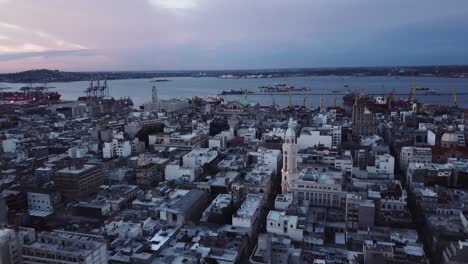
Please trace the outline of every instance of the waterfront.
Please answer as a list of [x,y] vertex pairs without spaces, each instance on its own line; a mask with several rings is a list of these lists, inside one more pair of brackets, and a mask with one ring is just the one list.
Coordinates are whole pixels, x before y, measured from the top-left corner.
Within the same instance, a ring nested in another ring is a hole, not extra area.
[[[454,78],[421,77],[417,78],[403,77],[364,77],[323,76],[319,77],[297,77],[253,79],[231,79],[182,77],[168,78],[169,82],[150,82],[152,79],[133,79],[108,81],[111,96],[118,98],[130,96],[137,107],[150,99],[152,86],[157,85],[159,98],[190,98],[194,96],[205,97],[220,94],[223,90],[240,89],[247,89],[255,93],[259,92],[258,87],[265,85],[273,85],[277,83],[284,83],[298,88],[305,87],[309,88],[311,93],[330,93],[335,90],[344,93],[357,88],[359,92],[388,94],[393,88],[397,94],[409,93],[413,82],[419,87],[426,87],[437,93],[451,93],[453,88],[459,93],[468,91],[468,79]],[[80,96],[84,95],[83,91],[89,86],[89,82],[69,82],[67,83],[52,83],[48,84],[61,93],[63,100],[75,100]],[[280,94],[276,95],[249,95],[248,100],[266,105],[271,105],[273,101],[277,104],[284,106],[288,104],[288,96]],[[452,105],[452,96],[424,95],[425,91],[418,91],[420,102],[447,105]],[[468,107],[468,95],[458,95],[458,103],[459,107]],[[320,100],[318,96],[307,96],[307,106],[317,106]],[[291,97],[293,104],[302,105],[304,96],[299,95]],[[325,105],[333,105],[333,95],[323,95]],[[7,85],[17,89],[28,84],[15,83]],[[223,96],[228,99],[239,99],[240,95]],[[338,95],[337,103],[342,104],[342,96]],[[395,96],[399,98],[404,96]]]

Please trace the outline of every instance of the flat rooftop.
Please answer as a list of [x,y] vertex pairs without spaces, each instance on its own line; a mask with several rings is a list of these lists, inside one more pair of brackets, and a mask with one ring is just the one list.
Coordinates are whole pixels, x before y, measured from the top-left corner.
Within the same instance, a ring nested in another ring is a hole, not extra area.
[[58,171],[60,173],[77,174],[79,174],[87,171],[96,167],[96,165],[88,164],[86,164],[82,166],[73,166],[67,167]]
[[334,177],[334,176],[327,173],[321,172],[318,171],[313,168],[306,168],[301,171],[298,178],[304,181],[313,181],[322,184],[339,184],[339,182]]
[[234,217],[245,218],[252,218],[256,212],[259,208],[262,200],[263,200],[263,195],[259,194],[248,194],[246,198],[242,204],[241,207],[234,216]]

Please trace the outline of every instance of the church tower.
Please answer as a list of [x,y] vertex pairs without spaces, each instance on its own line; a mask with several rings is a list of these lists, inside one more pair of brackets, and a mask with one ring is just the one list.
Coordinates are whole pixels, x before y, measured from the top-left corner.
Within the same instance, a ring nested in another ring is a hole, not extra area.
[[290,118],[287,131],[286,130],[284,142],[282,147],[283,153],[283,157],[282,180],[282,194],[288,193],[298,175],[297,160],[298,147],[296,143],[296,134],[293,127],[293,120],[294,119]]

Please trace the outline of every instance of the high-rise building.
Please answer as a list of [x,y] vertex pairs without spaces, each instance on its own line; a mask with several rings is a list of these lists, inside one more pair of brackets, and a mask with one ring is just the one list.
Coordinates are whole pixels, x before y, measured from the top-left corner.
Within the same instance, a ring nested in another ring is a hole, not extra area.
[[369,136],[376,134],[377,122],[375,114],[369,110],[366,106],[361,104],[358,100],[353,107],[352,120],[352,134],[354,137]]

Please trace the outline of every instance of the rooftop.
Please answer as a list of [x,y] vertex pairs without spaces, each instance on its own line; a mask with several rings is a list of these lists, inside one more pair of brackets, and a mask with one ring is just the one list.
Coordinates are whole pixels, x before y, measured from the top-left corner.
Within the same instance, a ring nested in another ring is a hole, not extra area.
[[314,181],[321,184],[339,184],[337,179],[332,175],[328,173],[320,172],[316,170],[313,168],[306,168],[301,171],[298,178],[304,181]]
[[261,194],[248,194],[246,198],[237,212],[234,216],[234,217],[243,218],[252,218],[256,212],[259,208],[262,200],[263,200],[263,195]]
[[95,165],[87,164],[86,164],[82,166],[73,166],[67,167],[58,171],[60,173],[77,174],[79,174],[87,171],[96,167]]

